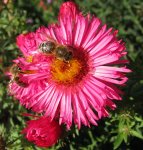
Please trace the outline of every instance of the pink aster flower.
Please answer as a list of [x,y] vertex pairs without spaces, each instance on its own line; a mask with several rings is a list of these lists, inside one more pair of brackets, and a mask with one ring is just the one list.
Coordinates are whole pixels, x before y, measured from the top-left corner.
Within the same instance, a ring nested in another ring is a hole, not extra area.
[[[116,109],[116,106],[113,101],[122,99],[121,97],[123,93],[119,90],[119,86],[123,86],[127,80],[126,73],[131,71],[124,66],[128,61],[123,59],[127,52],[125,50],[125,45],[122,41],[117,39],[117,31],[115,31],[111,28],[107,29],[106,25],[102,25],[100,19],[89,14],[84,17],[77,7],[73,2],[67,2],[62,4],[59,15],[59,20],[58,24],[53,24],[47,27],[40,27],[34,34],[34,46],[28,48],[27,46],[27,42],[24,42],[18,38],[17,41],[19,47],[21,51],[24,51],[25,58],[19,63],[24,73],[21,76],[21,80],[28,82],[29,86],[24,88],[15,83],[11,84],[11,88],[22,104],[36,112],[44,112],[45,116],[50,116],[51,120],[55,118],[59,119],[60,124],[65,123],[68,129],[70,128],[73,122],[80,128],[82,124],[89,127],[92,124],[97,125],[96,121],[102,117],[105,117],[109,115],[106,108]],[[64,61],[60,59],[54,54],[44,54],[39,49],[40,44],[49,41],[54,42],[57,47],[60,46],[72,51],[73,57],[68,61]],[[25,37],[25,41],[29,40],[29,37]],[[26,51],[23,47],[27,47]],[[30,57],[32,61],[28,61]],[[36,86],[38,90],[35,92]],[[20,90],[23,94],[19,94]],[[34,89],[32,87],[34,83]]]
[[25,134],[25,138],[26,137],[28,141],[32,142],[39,147],[50,147],[57,143],[57,141],[58,141],[60,137],[62,132],[62,128],[61,127],[58,123],[58,122],[54,120],[53,119],[52,123],[48,117],[43,117],[39,118],[35,120],[31,120],[27,122],[27,126],[22,132],[22,134]]

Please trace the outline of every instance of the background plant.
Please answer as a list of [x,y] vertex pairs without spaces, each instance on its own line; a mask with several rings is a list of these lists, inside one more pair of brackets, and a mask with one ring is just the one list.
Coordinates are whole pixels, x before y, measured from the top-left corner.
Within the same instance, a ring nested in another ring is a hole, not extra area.
[[[111,111],[111,114],[109,118],[102,119],[97,127],[93,126],[89,129],[89,128],[84,127],[79,131],[75,128],[61,141],[56,146],[50,149],[56,150],[54,149],[60,150],[64,149],[77,150],[75,149],[84,150],[96,150],[113,149],[123,150],[122,149],[132,150],[136,149],[141,150],[143,146],[143,110],[142,112],[143,104],[143,33],[143,4],[142,0],[122,0],[118,1],[112,0],[74,0],[77,2],[84,14],[91,13],[98,17],[110,27],[114,27],[115,29],[119,29],[119,37],[125,40],[128,53],[128,59],[130,62],[129,67],[132,71],[129,76],[129,80],[127,84],[123,89],[124,93],[123,101],[117,102],[117,108],[115,111]],[[22,128],[24,127],[24,123],[27,119],[20,115],[27,110],[20,106],[18,102],[8,95],[7,86],[9,80],[6,73],[14,58],[21,55],[16,45],[15,41],[17,34],[33,31],[37,28],[42,25],[46,26],[51,23],[56,22],[57,17],[60,4],[64,1],[60,0],[55,0],[51,3],[45,0],[36,0],[32,1],[26,0],[10,0],[5,3],[0,0],[0,108],[0,147],[10,150],[28,150],[41,149],[27,142],[20,133]]]

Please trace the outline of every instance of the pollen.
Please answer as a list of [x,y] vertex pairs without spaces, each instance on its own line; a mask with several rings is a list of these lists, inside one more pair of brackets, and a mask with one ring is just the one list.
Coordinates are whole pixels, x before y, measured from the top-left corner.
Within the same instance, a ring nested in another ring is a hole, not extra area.
[[77,83],[80,79],[80,78],[82,75],[82,64],[79,60],[75,59],[73,59],[67,62],[61,61],[63,60],[55,59],[53,63],[52,64],[51,68],[52,78],[55,82],[63,84],[72,84]]
[[31,55],[27,57],[26,56],[26,61],[30,63],[33,61],[33,56]]
[[26,74],[34,74],[38,72],[35,70],[24,70],[26,71],[21,71],[21,73]]

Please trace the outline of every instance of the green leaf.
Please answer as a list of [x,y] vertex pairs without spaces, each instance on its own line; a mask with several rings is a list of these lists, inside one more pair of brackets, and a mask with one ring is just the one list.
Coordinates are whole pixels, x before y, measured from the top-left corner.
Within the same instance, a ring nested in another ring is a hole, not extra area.
[[137,116],[134,117],[136,121],[142,122],[143,121],[142,118],[141,118]]
[[122,133],[118,134],[118,135],[115,141],[114,142],[114,149],[117,149],[121,144],[124,138],[124,134]]
[[128,141],[128,135],[126,134],[124,134],[124,142],[127,143]]
[[143,137],[141,133],[134,130],[131,130],[130,133],[131,135],[141,139],[143,139]]

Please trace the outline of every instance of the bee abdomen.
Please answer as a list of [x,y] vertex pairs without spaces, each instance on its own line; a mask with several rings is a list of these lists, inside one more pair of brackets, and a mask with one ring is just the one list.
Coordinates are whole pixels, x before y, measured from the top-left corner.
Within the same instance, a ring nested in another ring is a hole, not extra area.
[[70,51],[69,51],[67,47],[57,47],[55,52],[55,56],[56,54],[57,58],[65,60],[63,61],[68,61],[72,59],[73,55],[74,54]]
[[14,79],[17,84],[22,87],[27,87],[28,85],[28,84],[22,81],[21,81],[19,76],[16,76]]
[[67,61],[68,61],[72,59],[73,58],[73,54],[70,50],[65,56],[64,58],[66,62]]

